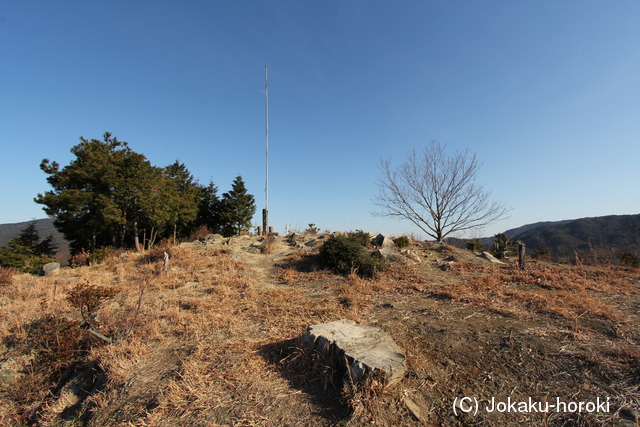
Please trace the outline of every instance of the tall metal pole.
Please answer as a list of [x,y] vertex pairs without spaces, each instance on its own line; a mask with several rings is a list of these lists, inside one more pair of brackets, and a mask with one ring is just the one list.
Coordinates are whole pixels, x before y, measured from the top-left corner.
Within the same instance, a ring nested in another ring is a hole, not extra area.
[[265,64],[265,91],[266,97],[265,101],[266,123],[266,175],[265,198],[265,208],[263,211],[263,231],[265,235],[268,235],[269,230],[268,225],[268,192],[269,172],[268,155],[269,151],[268,126],[269,119],[268,106],[268,64]]

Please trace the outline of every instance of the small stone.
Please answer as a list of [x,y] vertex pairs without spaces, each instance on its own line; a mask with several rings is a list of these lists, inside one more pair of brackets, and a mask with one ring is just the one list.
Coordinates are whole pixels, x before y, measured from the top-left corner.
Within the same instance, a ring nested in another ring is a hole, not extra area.
[[403,402],[407,408],[418,421],[423,422],[424,422],[424,419],[425,409],[419,405],[414,401],[408,397],[406,395],[403,399]]

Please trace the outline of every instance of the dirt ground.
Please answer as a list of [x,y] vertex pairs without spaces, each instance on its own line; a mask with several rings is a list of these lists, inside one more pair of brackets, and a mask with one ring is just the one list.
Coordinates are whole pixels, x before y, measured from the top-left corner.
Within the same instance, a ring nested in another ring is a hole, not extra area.
[[[640,412],[639,269],[604,266],[576,266],[530,261],[526,273],[510,262],[495,264],[469,251],[414,241],[402,263],[393,265],[376,279],[364,280],[354,274],[346,278],[320,269],[315,255],[324,238],[310,235],[293,244],[278,238],[266,252],[260,239],[247,236],[213,244],[172,249],[171,271],[160,273],[161,261],[141,262],[136,254],[94,266],[64,271],[54,278],[15,277],[12,285],[3,285],[0,317],[3,321],[4,348],[1,356],[4,372],[0,424],[5,425],[106,426],[221,426],[510,426],[637,426]],[[16,380],[25,382],[35,352],[15,343],[28,342],[29,328],[44,312],[54,311],[78,318],[62,296],[81,281],[119,287],[120,294],[103,305],[93,329],[113,341],[94,345],[73,363],[66,363],[66,381],[56,375],[53,387],[30,400],[12,391]],[[341,383],[341,367],[301,347],[301,337],[308,325],[347,318],[386,330],[406,353],[407,372],[402,382],[389,390],[372,383],[355,389]],[[71,390],[84,378],[84,394]],[[28,305],[30,299],[38,301],[40,310]]]

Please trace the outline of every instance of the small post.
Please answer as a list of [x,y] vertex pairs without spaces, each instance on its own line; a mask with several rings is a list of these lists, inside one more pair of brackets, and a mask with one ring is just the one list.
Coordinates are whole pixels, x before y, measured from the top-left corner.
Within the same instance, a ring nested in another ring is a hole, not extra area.
[[169,271],[170,268],[169,255],[167,252],[164,252],[164,271]]
[[521,270],[525,270],[526,268],[525,254],[526,250],[525,244],[521,241],[519,241],[518,244],[518,248],[519,266]]
[[268,223],[268,210],[264,208],[262,212],[263,222],[262,230],[265,235],[266,235],[269,228]]

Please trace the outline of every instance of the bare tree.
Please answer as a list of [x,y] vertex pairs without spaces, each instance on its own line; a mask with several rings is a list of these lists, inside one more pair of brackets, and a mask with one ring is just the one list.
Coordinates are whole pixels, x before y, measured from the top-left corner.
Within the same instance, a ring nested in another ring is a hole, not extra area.
[[451,233],[481,227],[505,217],[508,211],[502,203],[489,201],[490,192],[485,191],[484,186],[475,184],[475,176],[480,166],[475,154],[468,150],[458,151],[452,156],[446,156],[445,147],[433,139],[420,156],[415,150],[407,155],[407,161],[396,169],[392,169],[390,160],[382,160],[380,165],[381,175],[378,180],[379,192],[372,202],[382,209],[373,215],[395,217],[399,219],[407,219],[439,242]]

